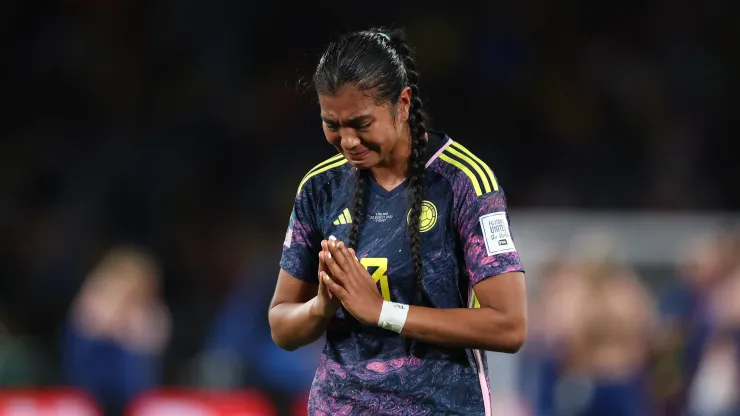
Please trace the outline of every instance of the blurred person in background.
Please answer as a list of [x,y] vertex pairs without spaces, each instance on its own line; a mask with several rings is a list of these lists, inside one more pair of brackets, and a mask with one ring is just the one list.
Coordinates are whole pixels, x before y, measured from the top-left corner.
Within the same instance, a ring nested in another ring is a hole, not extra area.
[[161,358],[170,334],[171,326],[169,312],[160,298],[160,271],[158,263],[152,255],[143,249],[131,246],[118,246],[107,252],[86,279],[71,307],[71,312],[63,329],[62,354],[65,381],[70,385],[82,388],[91,393],[109,414],[120,414],[131,399],[141,391],[158,385],[161,380]]
[[597,234],[585,237],[582,249],[601,251],[587,255],[585,259],[558,263],[543,284],[537,316],[536,330],[540,345],[539,386],[535,403],[535,414],[546,416],[565,415],[645,415],[650,413],[647,378],[651,335],[655,329],[656,315],[651,294],[631,269],[618,263],[611,257],[609,243]]
[[700,354],[695,374],[688,387],[687,406],[690,415],[703,416],[721,416],[740,415],[740,345],[740,268],[737,268],[726,280],[719,284],[716,292],[712,294],[710,312],[713,318],[708,333],[706,343]]
[[740,410],[737,399],[740,388],[738,381],[738,348],[740,344],[739,320],[740,314],[740,242],[736,231],[721,230],[700,236],[688,243],[679,263],[680,278],[679,284],[664,292],[661,299],[662,319],[661,327],[663,332],[656,354],[654,377],[655,392],[661,414],[670,415],[686,410],[692,415],[714,416],[739,414]]

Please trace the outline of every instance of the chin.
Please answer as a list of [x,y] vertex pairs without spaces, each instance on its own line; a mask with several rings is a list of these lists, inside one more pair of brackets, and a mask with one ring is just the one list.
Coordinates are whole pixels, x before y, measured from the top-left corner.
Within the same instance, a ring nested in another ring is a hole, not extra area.
[[379,162],[378,158],[373,155],[368,155],[370,156],[359,160],[356,160],[346,156],[345,157],[350,165],[358,169],[368,169],[376,166]]
[[349,159],[348,160],[349,164],[353,167],[359,169],[367,169],[371,168],[376,165],[375,164],[371,164],[366,161],[356,161]]

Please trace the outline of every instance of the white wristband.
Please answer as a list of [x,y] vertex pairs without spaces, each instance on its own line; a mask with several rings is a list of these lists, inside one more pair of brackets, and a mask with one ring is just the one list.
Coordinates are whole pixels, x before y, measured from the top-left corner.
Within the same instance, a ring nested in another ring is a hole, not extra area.
[[402,331],[406,321],[409,309],[409,305],[394,302],[384,301],[382,307],[378,323],[379,327],[398,333]]

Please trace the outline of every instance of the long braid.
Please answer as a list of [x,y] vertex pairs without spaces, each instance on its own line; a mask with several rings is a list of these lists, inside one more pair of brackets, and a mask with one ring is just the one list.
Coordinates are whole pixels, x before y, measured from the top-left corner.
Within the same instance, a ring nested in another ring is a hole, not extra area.
[[[356,169],[355,176],[354,194],[353,198],[351,216],[351,226],[348,241],[349,239],[348,246],[356,250],[357,250],[358,237],[361,223],[364,216],[364,206],[369,170],[363,169]],[[352,315],[348,312],[344,306],[341,306],[346,319],[353,319]]]
[[349,236],[349,246],[356,250],[359,231],[364,212],[364,203],[367,179],[368,172],[364,169],[356,169],[355,186],[352,207],[351,219],[352,223]]
[[419,77],[412,51],[403,41],[399,40],[394,42],[395,49],[402,57],[407,76],[408,86],[412,93],[408,120],[411,136],[411,153],[408,164],[409,189],[410,203],[411,207],[408,224],[408,229],[410,236],[413,263],[417,284],[416,300],[420,305],[423,299],[421,241],[420,221],[424,191],[424,175],[427,145],[426,135],[427,131],[426,124],[427,119],[420,96],[418,87]]

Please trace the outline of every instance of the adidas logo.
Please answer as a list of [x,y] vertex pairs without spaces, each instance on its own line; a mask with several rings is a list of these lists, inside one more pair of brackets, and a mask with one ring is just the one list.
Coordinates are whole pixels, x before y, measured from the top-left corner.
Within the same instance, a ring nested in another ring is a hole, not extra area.
[[344,210],[333,223],[335,225],[352,223],[352,219],[349,211],[347,207]]

